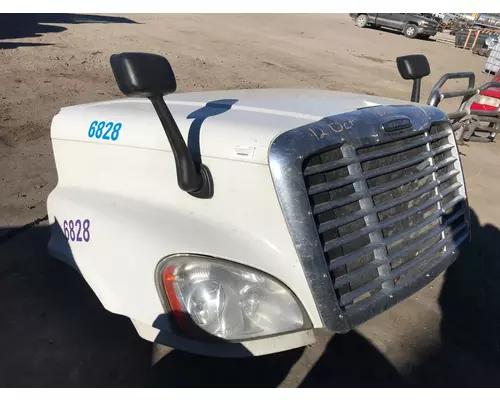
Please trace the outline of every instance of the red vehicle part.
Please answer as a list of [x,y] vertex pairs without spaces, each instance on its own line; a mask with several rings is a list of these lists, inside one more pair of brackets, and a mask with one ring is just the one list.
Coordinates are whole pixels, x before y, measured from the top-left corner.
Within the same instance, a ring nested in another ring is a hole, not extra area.
[[[494,111],[499,110],[500,106],[500,88],[491,87],[482,91],[479,95],[474,101],[471,105],[471,110]],[[495,75],[492,80],[494,82],[500,82],[500,69]]]

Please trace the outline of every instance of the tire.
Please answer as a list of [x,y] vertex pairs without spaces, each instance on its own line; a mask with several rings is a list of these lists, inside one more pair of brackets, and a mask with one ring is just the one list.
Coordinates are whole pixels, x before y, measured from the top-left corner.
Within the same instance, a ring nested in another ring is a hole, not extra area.
[[403,34],[408,38],[415,38],[417,35],[417,28],[415,25],[411,24],[407,24],[403,29]]
[[367,26],[368,24],[368,19],[366,14],[361,14],[359,15],[358,15],[355,22],[358,27],[363,28]]

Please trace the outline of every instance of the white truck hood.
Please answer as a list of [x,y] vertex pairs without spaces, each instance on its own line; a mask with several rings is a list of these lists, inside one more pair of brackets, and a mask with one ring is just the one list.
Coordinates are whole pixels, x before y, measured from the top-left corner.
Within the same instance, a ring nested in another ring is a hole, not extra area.
[[[266,164],[268,163],[268,151],[270,143],[279,134],[326,117],[351,111],[360,108],[382,105],[408,104],[407,101],[350,93],[321,90],[297,89],[249,89],[190,93],[179,93],[165,96],[165,100],[191,150],[201,152],[202,157],[211,157]],[[53,121],[51,132],[52,139],[72,140],[90,142],[106,145],[121,145],[165,151],[172,151],[159,120],[150,102],[146,99],[127,98],[125,99],[80,105],[63,108]],[[114,142],[97,141],[88,137],[87,132],[92,121],[110,121],[116,123],[123,123],[119,139]],[[76,129],[67,129],[72,126]]]

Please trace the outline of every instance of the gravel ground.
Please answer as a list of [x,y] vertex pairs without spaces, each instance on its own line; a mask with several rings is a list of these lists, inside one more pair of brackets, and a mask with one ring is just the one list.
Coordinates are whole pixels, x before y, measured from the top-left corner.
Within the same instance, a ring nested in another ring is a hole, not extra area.
[[[432,284],[394,308],[345,335],[334,335],[318,330],[318,342],[309,348],[248,360],[228,360],[200,357],[151,345],[138,337],[128,319],[106,312],[84,281],[73,271],[47,256],[46,197],[57,181],[49,137],[50,119],[63,106],[120,97],[109,66],[109,55],[123,51],[144,51],[164,54],[171,60],[181,92],[221,89],[271,87],[319,88],[370,94],[408,99],[412,84],[399,78],[394,59],[402,54],[423,53],[430,59],[432,74],[423,81],[423,97],[445,71],[474,70],[480,84],[488,78],[480,72],[486,59],[432,40],[410,40],[395,32],[356,28],[348,16],[339,14],[309,15],[89,15],[46,15],[0,16],[0,270],[0,386],[8,386],[458,386],[498,386],[500,337],[499,240],[500,212],[497,207],[500,189],[497,184],[500,173],[497,144],[473,144],[461,148],[473,217],[473,242],[464,248],[458,262]],[[452,101],[442,107],[449,112],[457,105]],[[451,82],[450,89],[460,83]]]

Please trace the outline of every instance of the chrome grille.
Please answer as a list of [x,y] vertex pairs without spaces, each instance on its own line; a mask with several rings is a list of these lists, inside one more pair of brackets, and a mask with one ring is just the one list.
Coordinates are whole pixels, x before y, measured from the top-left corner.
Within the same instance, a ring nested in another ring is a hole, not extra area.
[[466,207],[461,193],[460,170],[450,131],[434,126],[428,131],[370,146],[339,145],[324,149],[305,160],[303,167],[303,173],[316,225],[340,307],[347,313],[374,301],[381,292],[391,293],[408,274],[418,274],[419,266],[440,257],[449,243],[461,241],[468,233],[465,217]]

